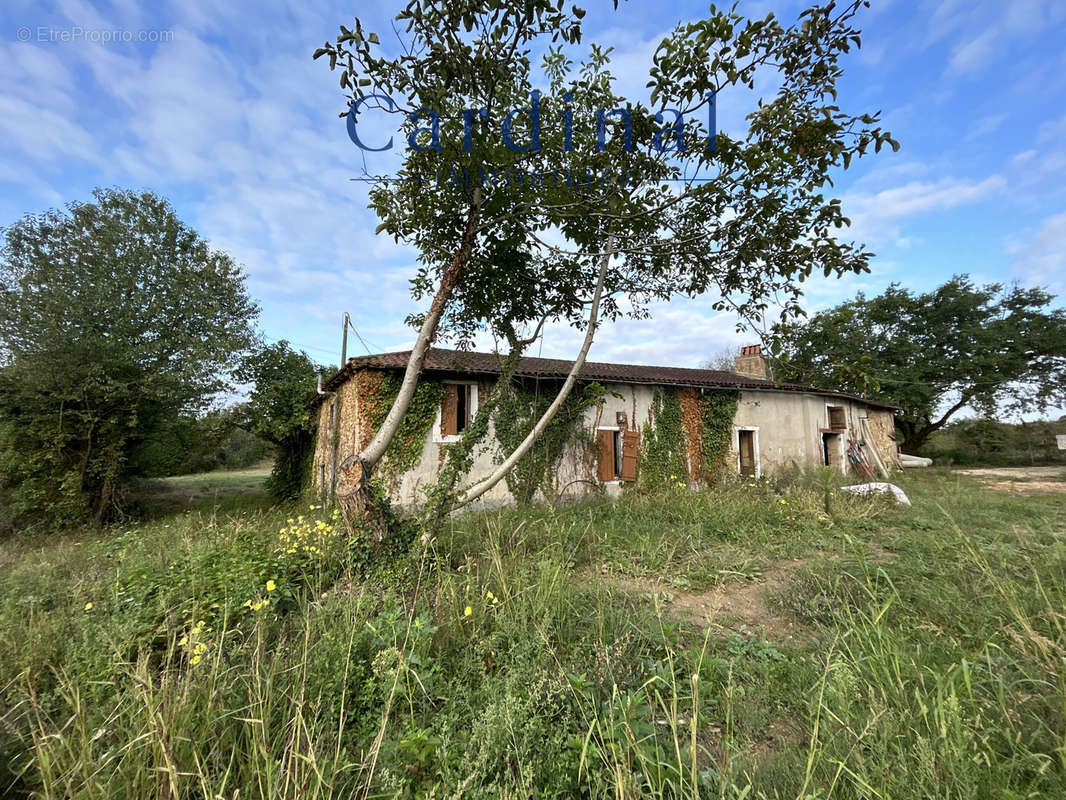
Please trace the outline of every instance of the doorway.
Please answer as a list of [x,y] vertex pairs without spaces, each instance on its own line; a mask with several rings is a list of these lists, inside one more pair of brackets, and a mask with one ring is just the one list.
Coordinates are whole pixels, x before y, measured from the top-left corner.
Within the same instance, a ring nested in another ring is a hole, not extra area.
[[840,464],[842,456],[841,445],[841,438],[840,434],[828,433],[822,433],[822,444],[823,466],[832,466]]
[[739,471],[744,476],[753,476],[757,475],[756,449],[756,431],[752,430],[738,430]]

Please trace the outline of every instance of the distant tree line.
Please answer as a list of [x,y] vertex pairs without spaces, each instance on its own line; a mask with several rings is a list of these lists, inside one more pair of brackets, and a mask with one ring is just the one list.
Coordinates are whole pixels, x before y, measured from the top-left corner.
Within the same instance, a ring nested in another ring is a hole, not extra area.
[[1058,449],[1056,436],[1066,434],[1066,415],[1056,421],[1042,420],[1030,422],[1010,423],[984,418],[965,419],[950,424],[933,434],[918,454],[934,458],[934,463],[942,465],[973,466],[999,466],[1066,465],[1066,450]]
[[275,456],[275,445],[248,430],[246,414],[241,405],[232,405],[200,415],[178,415],[151,433],[130,455],[132,470],[138,475],[150,478],[158,478],[224,469],[241,469],[272,460]]
[[993,284],[978,286],[963,274],[926,293],[915,293],[895,283],[875,298],[860,294],[854,299],[801,320],[777,325],[771,334],[775,378],[864,395],[897,406],[896,424],[904,450],[914,453],[965,409],[991,419],[1007,414],[1040,413],[1066,405],[1066,309],[1052,307],[1055,297],[1043,289]]

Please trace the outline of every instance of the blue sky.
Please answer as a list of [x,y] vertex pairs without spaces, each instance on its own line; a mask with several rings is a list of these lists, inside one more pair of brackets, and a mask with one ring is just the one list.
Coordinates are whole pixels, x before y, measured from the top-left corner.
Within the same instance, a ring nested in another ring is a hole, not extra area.
[[[94,185],[149,188],[170,198],[182,218],[243,264],[262,311],[261,328],[269,339],[289,338],[321,363],[338,361],[341,312],[348,311],[373,350],[402,349],[414,338],[401,320],[415,308],[407,292],[415,254],[374,232],[376,220],[366,206],[366,186],[349,180],[361,170],[360,153],[346,136],[336,75],[310,57],[314,49],[357,15],[384,34],[399,3],[349,4],[306,2],[159,3],[8,2],[0,15],[0,226],[28,213],[88,198]],[[875,2],[859,19],[865,46],[846,61],[840,101],[846,110],[879,111],[903,149],[862,160],[836,178],[836,191],[854,224],[850,235],[877,253],[872,274],[809,284],[807,304],[812,311],[897,281],[917,291],[931,288],[956,273],[970,273],[978,280],[1042,285],[1066,296],[1066,35],[1066,4],[1060,0]],[[735,331],[735,318],[714,312],[708,297],[655,306],[650,320],[626,321],[601,329],[592,359],[691,366],[752,339]],[[628,0],[614,13],[608,0],[586,0],[585,42],[613,45],[621,94],[643,99],[644,77],[657,41],[679,20],[700,16],[707,4],[674,0]],[[579,333],[556,327],[544,336],[542,354],[565,357],[576,352]],[[746,110],[751,98],[721,96],[718,127],[728,132]],[[741,1],[740,12],[760,16],[771,10],[792,21],[803,5]],[[105,41],[116,30],[158,41]]]

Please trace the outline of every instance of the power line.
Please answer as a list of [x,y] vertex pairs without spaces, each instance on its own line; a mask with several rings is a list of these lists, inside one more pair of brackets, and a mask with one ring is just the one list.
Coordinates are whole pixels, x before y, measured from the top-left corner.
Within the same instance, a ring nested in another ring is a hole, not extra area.
[[337,353],[333,350],[316,346],[310,345],[286,338],[274,338],[263,334],[262,338],[274,344],[284,341],[305,350],[313,350],[319,352],[328,354],[335,357]]
[[[347,324],[351,329],[367,351],[368,355],[372,355],[374,352],[368,344],[366,340],[361,335],[354,325],[349,315],[347,319]],[[375,350],[378,352],[382,352],[382,348],[375,346]]]

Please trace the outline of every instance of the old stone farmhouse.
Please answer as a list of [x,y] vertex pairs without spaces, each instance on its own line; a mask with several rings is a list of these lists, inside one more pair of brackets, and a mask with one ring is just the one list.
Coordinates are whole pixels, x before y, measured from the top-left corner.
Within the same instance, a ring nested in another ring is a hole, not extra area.
[[[770,381],[759,346],[744,347],[732,371],[586,362],[569,404],[508,480],[497,484],[484,499],[494,501],[575,495],[591,491],[620,492],[627,484],[704,483],[714,485],[727,473],[759,476],[777,471],[828,466],[866,478],[897,465],[892,408],[856,396]],[[426,487],[434,482],[445,459],[445,446],[458,440],[501,375],[503,356],[487,353],[432,349],[428,354],[418,393],[380,470],[394,503],[420,503]],[[322,493],[329,492],[337,464],[337,485],[342,492],[351,458],[369,441],[391,404],[409,356],[406,351],[353,358],[326,382],[312,403],[319,420],[312,481]],[[565,360],[522,357],[510,390],[490,418],[489,431],[475,455],[469,482],[487,476],[525,435],[565,378],[573,363]]]

